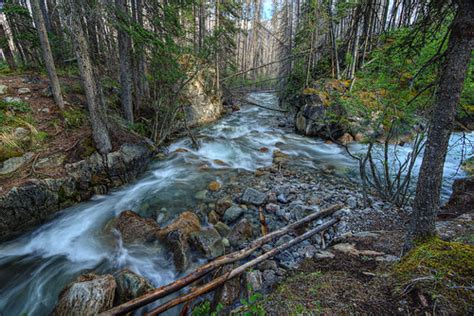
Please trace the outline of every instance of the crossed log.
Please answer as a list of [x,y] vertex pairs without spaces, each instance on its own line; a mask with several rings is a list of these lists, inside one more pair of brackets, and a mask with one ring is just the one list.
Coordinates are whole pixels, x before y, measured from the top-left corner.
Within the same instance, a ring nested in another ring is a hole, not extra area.
[[[115,315],[123,315],[146,305],[181,289],[220,267],[243,259],[247,257],[263,245],[280,237],[317,219],[330,216],[343,207],[343,204],[337,204],[315,213],[309,215],[302,219],[261,237],[253,241],[244,248],[238,251],[219,257],[212,261],[199,267],[187,275],[173,282],[155,289],[139,297],[115,307],[100,314],[104,316]],[[339,218],[332,218],[324,223],[285,243],[245,263],[202,286],[194,289],[183,295],[169,301],[155,308],[146,315],[157,315],[175,306],[188,301],[213,290],[223,284],[227,281],[239,275],[249,268],[254,266],[311,237],[317,233],[325,230],[339,221]]]

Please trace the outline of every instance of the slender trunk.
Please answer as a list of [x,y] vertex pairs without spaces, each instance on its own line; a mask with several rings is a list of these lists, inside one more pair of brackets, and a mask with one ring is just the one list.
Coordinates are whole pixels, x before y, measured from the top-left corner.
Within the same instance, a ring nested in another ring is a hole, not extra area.
[[92,134],[98,151],[103,155],[109,153],[112,148],[107,122],[105,110],[100,86],[94,73],[92,62],[90,56],[88,43],[80,20],[83,15],[76,0],[67,0],[68,7],[70,8],[70,27],[79,68],[83,82],[88,105],[89,114],[92,130]]
[[[121,28],[125,25],[119,25],[117,29],[118,33],[118,45],[120,69],[121,99],[122,108],[126,119],[129,123],[133,123],[134,119],[133,115],[132,92],[132,80],[131,76],[132,72],[130,64],[130,46],[131,48],[130,38],[126,32]],[[128,23],[128,10],[126,0],[117,0],[115,1],[117,13],[117,23],[122,24]]]
[[50,82],[51,89],[55,103],[62,111],[64,108],[64,102],[61,94],[61,90],[60,85],[55,66],[52,54],[47,32],[44,21],[43,15],[40,7],[39,0],[31,0],[31,4],[32,12],[34,20],[40,41],[43,58]]
[[332,47],[332,52],[334,64],[336,72],[336,77],[339,81],[340,77],[340,72],[338,56],[337,45],[336,38],[334,30],[334,24],[332,10],[332,0],[329,0],[328,7],[329,23],[330,31],[330,35]]
[[443,174],[443,168],[455,115],[474,46],[474,2],[470,0],[460,0],[458,6],[457,14],[453,22],[444,63],[441,73],[435,102],[429,128],[427,142],[420,171],[413,208],[413,212],[409,229],[408,239],[405,246],[405,250],[411,249],[414,240],[426,238],[435,234],[435,220],[439,205],[440,192]]
[[16,70],[16,65],[12,51],[9,44],[9,39],[6,33],[5,28],[3,23],[0,23],[0,47],[2,50],[9,67],[12,70]]

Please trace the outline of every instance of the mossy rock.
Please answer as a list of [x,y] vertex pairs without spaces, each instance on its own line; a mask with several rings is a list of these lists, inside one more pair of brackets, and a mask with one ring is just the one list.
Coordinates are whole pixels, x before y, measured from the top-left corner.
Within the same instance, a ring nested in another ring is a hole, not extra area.
[[468,175],[473,176],[474,176],[474,157],[471,157],[463,162],[462,166],[461,166],[462,168]]
[[400,286],[400,291],[406,292],[406,289],[414,290],[421,294],[433,304],[429,304],[436,307],[436,313],[445,314],[472,314],[474,311],[474,297],[472,291],[472,284],[474,284],[474,246],[456,242],[447,242],[442,240],[437,237],[433,237],[417,246],[408,253],[394,268],[394,275],[398,281]]

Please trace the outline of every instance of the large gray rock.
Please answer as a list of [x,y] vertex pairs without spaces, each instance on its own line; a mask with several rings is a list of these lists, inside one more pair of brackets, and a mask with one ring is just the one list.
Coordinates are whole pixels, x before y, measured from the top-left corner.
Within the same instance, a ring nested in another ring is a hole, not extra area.
[[247,188],[249,189],[246,189],[241,199],[243,203],[248,204],[253,204],[258,206],[263,204],[264,203],[266,198],[266,194],[258,191],[252,188]]
[[115,302],[117,304],[121,304],[131,300],[144,294],[155,288],[147,279],[129,270],[125,269],[118,273],[115,277],[116,285],[117,283]]
[[190,237],[191,244],[208,258],[214,258],[220,256],[224,254],[225,248],[220,235],[217,230],[211,227],[209,227],[197,232],[192,233]]
[[452,193],[450,198],[448,202],[440,213],[440,215],[448,215],[454,217],[466,213],[474,211],[474,176],[468,177],[455,180],[452,187]]
[[28,163],[34,157],[33,153],[29,152],[20,157],[14,157],[4,161],[3,163],[0,163],[0,175],[6,175],[12,173],[16,171]]
[[234,205],[226,210],[223,217],[224,222],[229,223],[231,223],[237,220],[244,212],[244,210],[243,209],[239,207]]
[[109,309],[113,306],[115,296],[116,284],[114,277],[111,275],[106,275],[100,276],[93,274],[87,274],[80,276],[63,290],[60,295],[59,300],[52,314],[52,315],[57,316],[69,315],[80,316],[96,315]]
[[19,93],[17,94],[26,94],[31,93],[31,90],[29,88],[25,87],[21,88],[19,88],[17,92]]

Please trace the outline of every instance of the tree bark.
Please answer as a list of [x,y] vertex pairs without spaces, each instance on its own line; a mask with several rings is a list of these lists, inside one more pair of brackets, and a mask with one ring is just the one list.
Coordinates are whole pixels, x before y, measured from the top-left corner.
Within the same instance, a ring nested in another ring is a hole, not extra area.
[[42,11],[41,10],[39,0],[30,0],[33,17],[36,27],[40,41],[43,58],[50,82],[51,89],[55,103],[62,111],[64,108],[64,102],[61,94],[61,90],[60,85],[55,66],[53,58],[46,28]]
[[426,238],[435,234],[435,220],[439,205],[440,192],[443,174],[443,168],[457,106],[459,102],[474,45],[474,2],[470,0],[459,0],[456,17],[452,23],[451,32],[439,81],[435,104],[430,122],[426,147],[424,154],[418,181],[409,231],[405,247],[405,252],[413,246],[414,241]]
[[80,20],[83,15],[76,0],[67,0],[66,2],[70,9],[70,27],[79,68],[83,82],[88,105],[90,121],[92,128],[92,135],[98,151],[103,155],[107,154],[111,151],[112,147],[108,129],[105,108],[99,84],[95,77],[93,67],[89,53],[88,43]]
[[[117,28],[118,34],[118,44],[120,68],[121,99],[122,108],[126,119],[129,123],[133,123],[134,119],[132,97],[132,80],[131,75],[132,75],[130,50],[131,44],[129,35],[122,29],[123,25],[119,25]],[[117,0],[115,1],[117,13],[117,23],[127,23],[128,11],[126,0]]]

